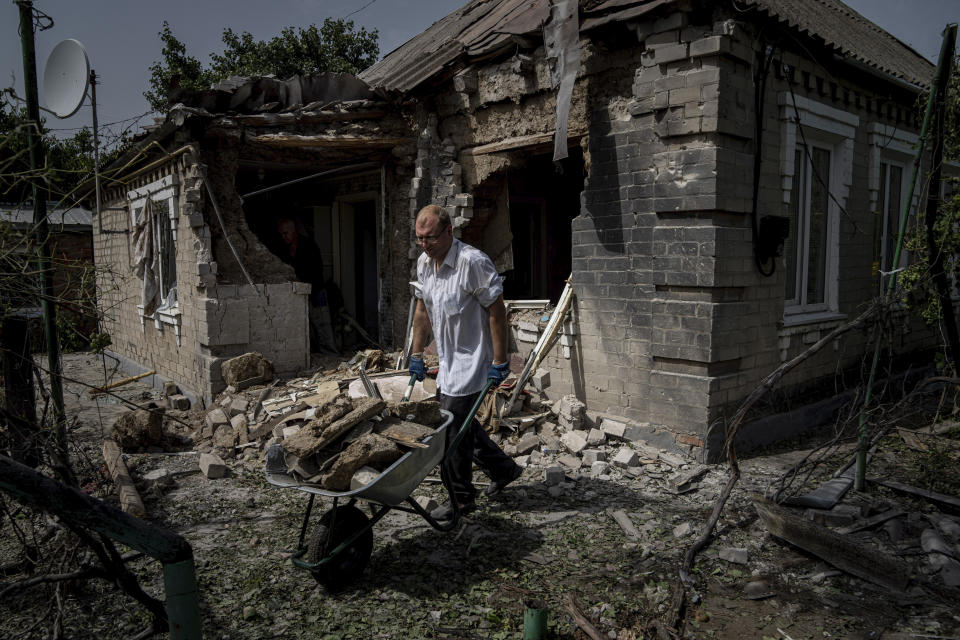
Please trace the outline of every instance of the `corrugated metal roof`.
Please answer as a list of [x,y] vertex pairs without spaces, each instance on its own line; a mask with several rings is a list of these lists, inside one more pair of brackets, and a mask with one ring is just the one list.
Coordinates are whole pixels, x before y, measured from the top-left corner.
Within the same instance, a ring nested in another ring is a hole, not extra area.
[[[443,18],[360,74],[360,78],[375,88],[407,92],[426,80],[451,68],[463,57],[484,56],[507,46],[518,36],[541,38],[541,27],[550,14],[547,0],[474,0]],[[914,84],[927,85],[932,77],[933,65],[909,47],[838,0],[742,0],[779,21],[821,40],[838,51],[885,73]],[[581,30],[587,30],[615,20],[628,20],[674,0],[581,0]]]
[[[48,224],[52,225],[69,227],[76,226],[92,226],[92,211],[81,207],[65,208],[54,208],[50,206],[47,213]],[[6,222],[19,227],[33,226],[33,205],[28,203],[24,205],[0,205],[0,221]]]
[[858,61],[883,72],[916,85],[927,86],[932,80],[934,65],[910,47],[838,0],[745,0],[746,4],[754,5],[786,24],[821,39],[828,45],[835,48]]

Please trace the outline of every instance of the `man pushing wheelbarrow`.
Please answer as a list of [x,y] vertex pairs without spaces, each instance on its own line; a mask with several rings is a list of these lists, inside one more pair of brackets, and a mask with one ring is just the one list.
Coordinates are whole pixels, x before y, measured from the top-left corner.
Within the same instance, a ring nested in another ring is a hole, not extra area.
[[[415,222],[416,239],[423,249],[417,264],[419,287],[414,315],[410,370],[422,382],[425,370],[422,352],[428,341],[432,329],[439,356],[438,397],[441,409],[449,411],[453,417],[452,424],[458,427],[463,424],[489,379],[495,387],[510,373],[507,358],[507,324],[501,279],[491,259],[481,251],[454,238],[448,213],[436,204],[420,209]],[[476,420],[472,419],[458,446],[448,453],[453,499],[432,512],[430,516],[441,522],[453,519],[455,511],[463,515],[476,509],[476,490],[472,481],[472,467],[474,460],[492,480],[484,494],[494,496],[521,475],[522,469],[493,442]],[[446,430],[448,445],[459,429]]]

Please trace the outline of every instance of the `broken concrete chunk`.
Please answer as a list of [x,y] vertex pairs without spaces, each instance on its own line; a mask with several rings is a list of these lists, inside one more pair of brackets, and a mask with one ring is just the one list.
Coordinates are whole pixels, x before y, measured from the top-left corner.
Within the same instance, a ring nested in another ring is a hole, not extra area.
[[296,425],[284,427],[281,428],[281,435],[283,439],[291,438],[298,433],[301,429],[301,427]]
[[179,394],[179,390],[175,382],[171,381],[165,381],[163,384],[163,392],[165,396],[170,397]]
[[[284,448],[287,452],[300,457],[308,456],[319,451],[352,427],[373,415],[377,410],[366,416],[363,411],[354,410],[354,402],[346,394],[342,394],[333,401],[318,408],[313,419],[301,428],[300,432],[284,442]],[[378,403],[381,411],[384,405],[383,401],[368,398],[356,400],[356,407],[370,407],[369,402]]]
[[380,471],[369,466],[363,466],[354,473],[350,480],[350,491],[355,490],[363,487],[369,484],[380,475]]
[[232,451],[236,444],[236,435],[233,427],[229,424],[224,424],[217,427],[214,433],[213,440],[213,447]]
[[627,427],[627,423],[604,417],[602,420],[600,426],[600,430],[609,437],[621,440],[624,438]]
[[575,455],[565,454],[558,458],[557,462],[573,471],[577,471],[582,465],[582,460]]
[[608,458],[604,451],[596,449],[585,449],[582,453],[582,459],[584,464],[591,465],[595,462],[600,461],[604,461]]
[[639,459],[635,451],[629,447],[622,447],[615,455],[612,461],[614,465],[623,468],[639,466]]
[[159,444],[163,438],[162,426],[165,409],[151,403],[147,409],[138,409],[122,414],[114,423],[112,427],[112,437],[124,451],[135,451]]
[[143,477],[143,481],[147,487],[166,487],[172,485],[174,481],[174,478],[172,472],[164,468],[159,468],[146,473]]
[[403,455],[403,450],[392,441],[378,434],[371,433],[358,439],[349,445],[338,457],[330,469],[322,475],[321,485],[329,490],[338,491],[347,490],[350,486],[351,479],[357,470],[365,466],[380,466],[384,468],[398,459]]
[[544,482],[549,488],[563,482],[565,479],[565,473],[562,467],[554,466],[546,469],[544,473]]
[[602,461],[596,461],[591,464],[591,475],[595,477],[605,475],[609,473],[610,467],[609,463]]
[[413,401],[402,403],[387,403],[387,415],[396,417],[410,421],[421,425],[434,426],[441,424],[443,420],[443,416],[440,412],[439,402],[434,400]]
[[236,416],[240,414],[245,414],[249,408],[250,402],[245,398],[241,396],[235,396],[229,404],[228,410],[230,416]]
[[527,454],[540,446],[540,439],[534,432],[527,432],[521,437],[516,446],[517,454],[522,455]]
[[230,424],[233,429],[237,432],[241,430],[246,431],[248,425],[246,415],[241,413],[233,416],[230,420]]
[[549,370],[542,368],[538,368],[530,379],[535,389],[541,392],[550,387],[551,383]]
[[218,479],[228,476],[229,469],[223,460],[218,456],[208,453],[204,453],[200,455],[199,463],[200,469],[204,476],[210,479]]
[[581,431],[570,431],[563,434],[560,438],[561,442],[567,450],[574,454],[578,454],[587,447],[586,433]]
[[741,564],[748,564],[748,550],[744,548],[725,547],[727,548],[721,548],[718,553],[719,558],[732,563]]
[[210,426],[212,430],[216,430],[218,426],[222,425],[229,424],[229,420],[226,414],[220,407],[213,409],[207,413],[205,420],[206,424]]
[[189,398],[186,395],[178,394],[167,396],[169,407],[178,410],[189,410],[191,405]]
[[273,364],[257,352],[250,352],[221,363],[221,374],[224,382],[238,390],[251,385],[272,380],[274,376]]
[[601,430],[593,428],[595,429],[590,429],[586,438],[587,444],[590,446],[596,446],[604,444],[606,441],[606,436]]

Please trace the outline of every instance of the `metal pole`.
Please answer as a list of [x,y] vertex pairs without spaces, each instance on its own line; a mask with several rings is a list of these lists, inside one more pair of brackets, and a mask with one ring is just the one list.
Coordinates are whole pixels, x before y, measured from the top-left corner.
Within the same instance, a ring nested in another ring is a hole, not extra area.
[[[954,54],[953,45],[948,45],[948,40],[955,43],[956,31],[956,24],[946,30],[937,65],[921,128],[919,146],[915,156],[907,198],[901,212],[897,241],[892,262],[892,272],[887,284],[885,296],[892,296],[896,286],[897,274],[896,267],[899,263],[911,205],[924,150],[928,131],[939,86],[947,81],[945,70],[949,64],[949,60]],[[859,417],[859,436],[857,456],[857,466],[854,487],[856,491],[863,491],[865,484],[865,474],[869,442],[866,423],[866,414],[872,395],[872,389],[875,381],[879,360],[881,342],[879,334],[876,339],[872,362]]]
[[57,452],[65,469],[69,469],[59,347],[56,325],[56,308],[54,304],[53,279],[46,201],[47,193],[40,185],[41,177],[36,174],[42,165],[42,138],[40,134],[40,123],[34,37],[34,13],[32,0],[17,0],[20,22],[19,27],[21,39],[27,109],[29,123],[27,130],[30,162],[33,186],[34,226],[41,280],[41,306],[44,318],[44,328],[55,426],[54,433]]
[[98,120],[96,94],[97,78],[95,70],[91,70],[89,81],[91,92],[92,122],[93,128],[94,156],[95,198],[95,206],[98,223],[98,229],[99,233],[103,233],[101,210],[101,201],[99,163],[99,145]]

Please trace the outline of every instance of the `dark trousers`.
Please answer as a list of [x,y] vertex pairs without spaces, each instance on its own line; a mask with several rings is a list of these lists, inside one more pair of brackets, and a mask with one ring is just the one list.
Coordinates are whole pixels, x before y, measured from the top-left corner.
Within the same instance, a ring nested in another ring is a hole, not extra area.
[[[483,472],[493,480],[509,477],[517,464],[493,442],[476,419],[472,419],[458,448],[450,454],[450,462],[451,478],[455,494],[460,503],[468,503],[474,501],[476,492],[472,479],[472,466],[475,461]],[[447,447],[451,443],[477,399],[479,393],[466,396],[449,396],[442,394],[438,389],[440,408],[451,412],[453,419],[447,430]]]

